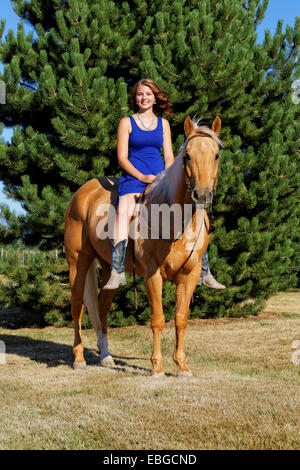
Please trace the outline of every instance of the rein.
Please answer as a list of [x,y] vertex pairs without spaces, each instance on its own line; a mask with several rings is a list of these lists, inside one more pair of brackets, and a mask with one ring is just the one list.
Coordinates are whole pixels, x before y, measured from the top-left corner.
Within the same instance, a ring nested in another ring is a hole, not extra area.
[[[135,253],[135,247],[134,238],[132,241],[132,249],[133,271],[133,276],[134,294],[135,308],[137,311],[138,305],[137,298],[136,277],[135,278],[136,270],[135,268],[136,266],[135,260],[136,262]],[[196,239],[192,248],[188,256],[185,260],[181,266],[179,270],[183,268],[183,267],[188,261],[192,255],[193,253],[199,238],[203,225],[204,224],[209,235],[210,231],[210,227],[207,227],[204,214],[203,214],[202,218],[202,222],[197,235]],[[181,238],[182,232],[179,238],[169,241],[165,239],[160,238],[160,240],[165,242],[172,243],[177,241]],[[138,198],[136,202],[136,204],[137,204],[140,198]]]
[[[183,155],[183,166],[185,171],[185,175],[187,178],[186,184],[189,191],[193,190],[192,189],[190,181],[191,177],[188,174],[187,167],[187,163],[190,159],[190,158],[187,152]],[[200,131],[193,135],[186,141],[185,148],[189,142],[194,138],[199,137],[207,137],[212,138],[212,136],[202,131]],[[184,231],[184,227],[182,231],[180,234],[177,238],[173,239],[166,239],[162,238],[159,234],[157,235],[159,239],[168,243],[172,243],[178,241],[181,237]],[[146,187],[139,197],[137,198],[136,203],[137,204],[141,202],[144,202],[145,198],[145,194],[147,186]],[[209,220],[213,219],[212,212],[212,202],[209,207],[210,211],[209,212]],[[211,234],[211,223],[209,228],[206,227],[209,234],[210,232]],[[151,228],[146,224],[147,228],[151,230]],[[214,189],[215,191],[215,187],[214,185]]]
[[[202,221],[196,240],[188,256],[180,268],[181,269],[185,265],[192,255],[198,240],[204,223],[208,234],[210,234],[212,230],[212,222],[213,218],[212,211],[212,202],[210,206],[210,211],[208,215],[209,221],[209,228],[207,226],[204,215]],[[134,238],[132,241],[132,249],[133,271],[134,297],[135,303],[135,307],[136,311],[138,307],[137,296],[136,280],[135,276],[136,272],[135,266],[136,267],[135,249]],[[192,191],[191,180],[191,176],[189,176],[187,168],[187,162],[191,159],[187,152],[183,155],[183,164],[185,175],[187,179],[186,183],[188,191]],[[197,137],[207,137],[212,138],[212,136],[206,133],[201,131],[191,136],[187,141],[185,145],[185,149],[189,142],[193,139]],[[158,236],[160,240],[169,243],[173,243],[179,240],[183,234],[184,230],[183,230],[178,238],[172,240],[170,239],[164,239]],[[145,193],[147,186],[138,198],[137,197],[136,204],[140,202],[144,202],[145,198]]]

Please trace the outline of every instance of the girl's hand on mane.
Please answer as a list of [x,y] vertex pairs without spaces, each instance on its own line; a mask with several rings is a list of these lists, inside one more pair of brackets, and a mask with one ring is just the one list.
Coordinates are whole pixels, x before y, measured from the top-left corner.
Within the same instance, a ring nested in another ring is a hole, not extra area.
[[157,179],[157,176],[151,174],[149,175],[142,175],[142,179],[141,180],[142,182],[147,184],[151,183]]

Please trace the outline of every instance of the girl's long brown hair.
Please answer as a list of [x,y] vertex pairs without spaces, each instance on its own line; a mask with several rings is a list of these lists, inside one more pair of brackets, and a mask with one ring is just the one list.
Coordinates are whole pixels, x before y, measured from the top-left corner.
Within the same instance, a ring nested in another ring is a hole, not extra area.
[[138,107],[136,103],[136,94],[138,86],[141,85],[148,86],[152,91],[155,96],[155,100],[156,102],[153,106],[153,110],[156,115],[160,115],[165,114],[168,116],[172,116],[172,105],[166,94],[162,91],[157,83],[151,79],[140,79],[134,86],[132,90],[131,97],[131,106],[134,111],[138,111]]

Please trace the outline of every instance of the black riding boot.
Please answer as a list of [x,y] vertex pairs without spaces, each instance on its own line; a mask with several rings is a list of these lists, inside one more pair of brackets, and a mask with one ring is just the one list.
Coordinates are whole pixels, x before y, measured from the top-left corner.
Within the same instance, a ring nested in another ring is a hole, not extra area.
[[112,255],[111,270],[111,274],[110,278],[107,283],[102,289],[117,289],[121,285],[126,285],[125,271],[124,273],[125,267],[125,258],[128,241],[129,240],[125,239],[114,245],[112,241]]

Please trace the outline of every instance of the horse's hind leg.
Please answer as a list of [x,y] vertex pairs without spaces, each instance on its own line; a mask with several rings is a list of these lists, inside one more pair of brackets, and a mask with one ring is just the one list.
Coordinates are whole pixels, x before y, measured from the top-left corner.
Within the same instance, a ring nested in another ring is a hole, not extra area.
[[94,258],[94,254],[90,253],[89,255],[79,252],[75,252],[67,254],[67,260],[69,264],[69,277],[71,293],[71,311],[74,324],[74,340],[73,353],[75,357],[73,365],[74,369],[84,368],[86,364],[83,353],[83,349],[81,327],[81,321],[84,310],[83,297],[86,276],[90,265]]
[[101,289],[107,282],[110,276],[110,265],[101,259],[102,273],[100,287],[100,291],[98,295],[98,303],[99,313],[101,328],[101,332],[99,333],[98,340],[97,344],[100,351],[100,364],[105,367],[114,367],[115,365],[114,361],[108,350],[107,329],[107,319],[108,315],[112,302],[114,296],[117,290],[107,289]]

